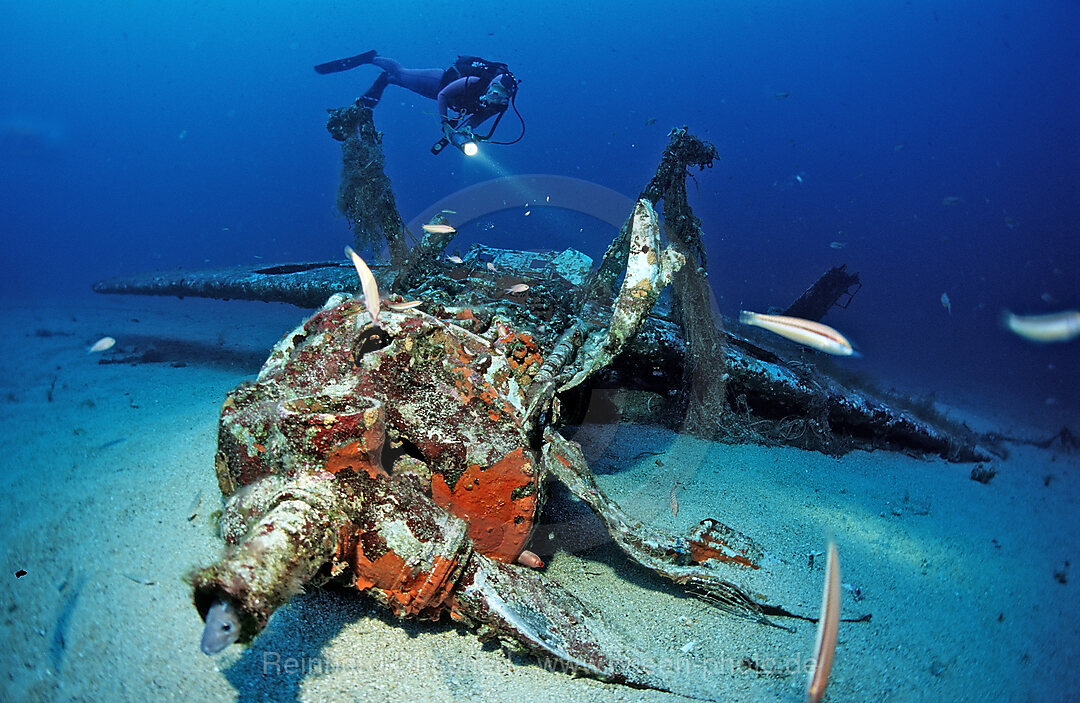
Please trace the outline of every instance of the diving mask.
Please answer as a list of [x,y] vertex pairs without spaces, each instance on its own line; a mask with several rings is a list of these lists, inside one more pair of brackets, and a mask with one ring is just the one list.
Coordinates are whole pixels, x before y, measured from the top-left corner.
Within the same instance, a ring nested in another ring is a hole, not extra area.
[[509,101],[509,91],[498,78],[492,80],[483,96],[478,100],[483,107],[498,106],[505,106]]

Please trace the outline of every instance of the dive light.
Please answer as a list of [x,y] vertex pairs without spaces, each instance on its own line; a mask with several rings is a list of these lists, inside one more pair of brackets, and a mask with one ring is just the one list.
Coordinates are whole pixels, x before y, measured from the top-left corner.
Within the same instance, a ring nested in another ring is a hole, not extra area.
[[431,149],[431,153],[435,155],[439,154],[445,147],[451,144],[462,151],[467,156],[475,156],[478,152],[478,147],[477,140],[467,132],[461,131],[450,132],[449,137],[444,137],[434,144]]
[[463,152],[467,156],[475,156],[478,152],[478,144],[469,136],[461,132],[453,132],[450,138],[452,144]]

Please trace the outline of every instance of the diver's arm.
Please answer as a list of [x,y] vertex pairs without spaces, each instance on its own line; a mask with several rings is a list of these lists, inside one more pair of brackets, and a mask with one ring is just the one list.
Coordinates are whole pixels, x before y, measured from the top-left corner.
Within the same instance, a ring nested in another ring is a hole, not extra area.
[[438,113],[443,120],[448,119],[447,111],[451,104],[461,105],[464,101],[467,89],[470,81],[478,81],[478,78],[466,76],[458,79],[450,83],[441,90],[437,97]]

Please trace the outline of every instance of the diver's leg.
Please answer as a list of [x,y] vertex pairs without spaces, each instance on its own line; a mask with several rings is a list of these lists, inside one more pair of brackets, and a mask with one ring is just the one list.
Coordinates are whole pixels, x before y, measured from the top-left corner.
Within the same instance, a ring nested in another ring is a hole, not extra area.
[[426,98],[433,99],[437,97],[444,72],[442,69],[407,69],[395,60],[380,56],[376,56],[372,59],[372,63],[382,69],[388,76],[389,83],[403,87]]
[[389,73],[383,72],[376,79],[372,85],[356,102],[365,107],[374,108],[378,103],[386,87],[390,82]]

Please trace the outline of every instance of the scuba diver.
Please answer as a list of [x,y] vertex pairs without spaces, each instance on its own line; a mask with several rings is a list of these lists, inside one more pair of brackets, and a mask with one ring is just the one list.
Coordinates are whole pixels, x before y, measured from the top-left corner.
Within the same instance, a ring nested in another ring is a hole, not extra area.
[[[524,121],[516,107],[515,100],[519,82],[505,63],[490,61],[472,56],[461,56],[447,69],[407,69],[395,60],[378,55],[374,49],[362,54],[317,65],[313,68],[320,74],[335,73],[371,63],[383,71],[368,90],[355,102],[359,105],[374,109],[387,85],[398,85],[424,97],[436,100],[444,136],[431,149],[432,154],[439,154],[446,145],[452,144],[467,155],[476,155],[479,142],[486,141],[495,144],[513,144],[523,138],[525,129]],[[512,107],[521,124],[521,133],[511,141],[492,141],[491,137],[508,107]],[[496,118],[486,135],[478,135],[474,130],[491,118]]]

